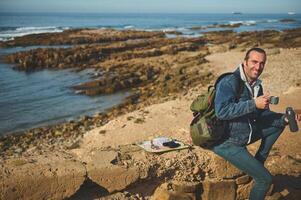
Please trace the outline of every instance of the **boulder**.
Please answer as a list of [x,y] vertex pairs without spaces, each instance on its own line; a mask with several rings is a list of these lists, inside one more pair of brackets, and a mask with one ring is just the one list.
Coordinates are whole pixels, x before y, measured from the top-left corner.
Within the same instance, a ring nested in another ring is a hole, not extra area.
[[13,199],[61,199],[68,198],[78,190],[84,181],[86,176],[86,171],[84,166],[79,162],[72,159],[67,155],[60,153],[48,153],[47,156],[38,156],[26,158],[11,159],[4,162],[1,167],[0,174],[0,199],[4,199],[8,200]]
[[88,176],[91,180],[107,190],[110,193],[123,190],[132,184],[138,181],[142,175],[138,167],[133,166],[131,167],[113,164],[113,163],[117,162],[117,158],[118,154],[114,151],[104,151],[99,150],[92,152],[87,161],[87,172]]
[[225,200],[223,199],[231,200],[235,200],[236,196],[236,185],[234,180],[210,180],[202,182],[203,189],[202,198],[204,200]]
[[238,185],[237,192],[237,200],[241,200],[248,199],[250,192],[251,189],[254,184],[254,182],[253,181],[249,182],[251,183]]
[[236,180],[236,184],[238,185],[245,184],[251,181],[251,177],[247,175],[243,175],[243,176],[237,178]]
[[196,200],[196,195],[193,193],[188,193],[176,191],[172,190],[170,184],[168,183],[164,183],[156,189],[151,199],[152,200],[188,200]]

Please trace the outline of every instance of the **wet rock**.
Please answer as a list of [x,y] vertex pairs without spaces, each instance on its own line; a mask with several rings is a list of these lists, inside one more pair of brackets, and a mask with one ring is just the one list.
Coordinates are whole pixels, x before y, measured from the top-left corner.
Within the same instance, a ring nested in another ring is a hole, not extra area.
[[298,29],[286,30],[282,32],[270,30],[263,31],[247,32],[243,32],[236,34],[232,31],[217,31],[206,33],[204,37],[212,44],[226,44],[228,43],[237,47],[249,48],[251,46],[264,46],[269,45],[273,47],[280,47],[284,48],[293,47],[300,47],[301,45],[300,33],[301,29],[297,28]]
[[66,30],[60,33],[49,33],[35,34],[18,37],[13,40],[2,43],[2,46],[6,47],[19,46],[47,45],[80,44],[103,43],[107,42],[120,41],[124,41],[132,39],[138,39],[160,37],[158,38],[164,37],[164,32],[152,32],[129,30],[119,31],[111,29],[78,29],[76,30]]
[[296,20],[294,19],[281,19],[280,22],[287,23],[292,22],[296,22]]

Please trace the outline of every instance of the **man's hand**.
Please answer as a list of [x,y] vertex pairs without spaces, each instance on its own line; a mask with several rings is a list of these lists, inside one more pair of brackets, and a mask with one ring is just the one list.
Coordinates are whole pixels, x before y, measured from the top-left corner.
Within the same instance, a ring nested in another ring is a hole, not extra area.
[[255,98],[255,102],[256,108],[261,109],[265,109],[269,108],[269,95],[263,95]]
[[[301,114],[297,114],[296,112],[295,116],[295,120],[298,122],[299,121],[300,123],[301,119]],[[288,120],[287,115],[284,119],[287,124],[288,124]]]

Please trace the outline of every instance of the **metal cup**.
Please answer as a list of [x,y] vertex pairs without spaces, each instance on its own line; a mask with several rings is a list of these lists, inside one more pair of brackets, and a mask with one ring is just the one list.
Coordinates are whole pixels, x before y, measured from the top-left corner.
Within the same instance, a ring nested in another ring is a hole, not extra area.
[[279,97],[277,96],[270,96],[269,98],[269,102],[270,104],[274,104],[275,105],[279,103]]

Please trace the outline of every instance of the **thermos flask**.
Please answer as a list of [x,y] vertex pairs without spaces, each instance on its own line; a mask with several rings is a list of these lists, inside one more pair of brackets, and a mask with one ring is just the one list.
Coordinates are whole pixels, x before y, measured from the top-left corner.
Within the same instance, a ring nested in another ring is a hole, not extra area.
[[288,120],[289,126],[291,132],[296,132],[298,131],[298,127],[297,122],[295,118],[295,113],[292,107],[287,107],[286,111],[286,115]]

